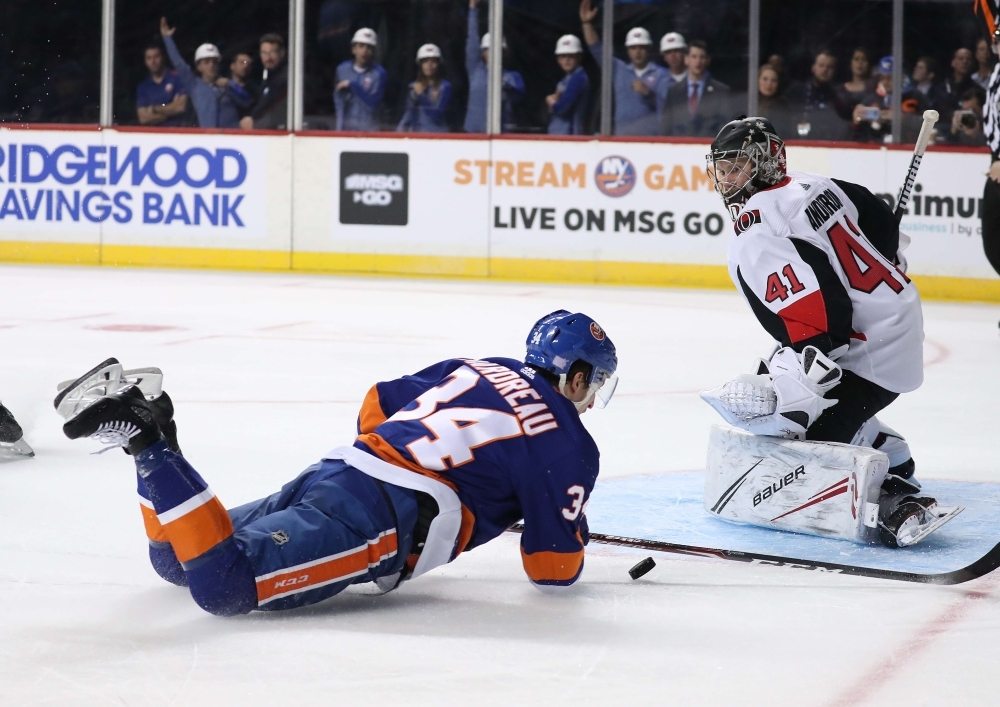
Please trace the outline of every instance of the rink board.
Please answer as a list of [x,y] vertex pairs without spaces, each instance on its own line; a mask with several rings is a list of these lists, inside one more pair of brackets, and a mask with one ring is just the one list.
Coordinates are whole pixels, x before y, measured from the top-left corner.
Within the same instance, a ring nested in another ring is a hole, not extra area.
[[1000,541],[1000,484],[936,481],[923,481],[923,492],[938,499],[943,504],[965,506],[966,510],[944,527],[915,547],[899,550],[753,527],[724,521],[706,512],[702,504],[703,472],[683,472],[652,476],[625,477],[598,482],[587,509],[590,530],[595,532],[713,548],[761,553],[806,560],[815,560],[877,568],[926,573],[946,572],[964,567],[983,556]]

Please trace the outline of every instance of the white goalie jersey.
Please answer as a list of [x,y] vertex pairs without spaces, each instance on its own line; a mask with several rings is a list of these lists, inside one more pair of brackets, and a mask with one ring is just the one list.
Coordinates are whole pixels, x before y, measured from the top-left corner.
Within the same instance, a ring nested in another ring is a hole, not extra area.
[[814,174],[791,172],[780,184],[752,195],[734,223],[736,237],[731,240],[728,262],[731,277],[762,325],[779,343],[800,352],[810,344],[837,362],[842,368],[897,394],[918,389],[923,379],[923,323],[918,291],[905,274],[905,263],[899,251],[899,230],[890,208],[864,187]]

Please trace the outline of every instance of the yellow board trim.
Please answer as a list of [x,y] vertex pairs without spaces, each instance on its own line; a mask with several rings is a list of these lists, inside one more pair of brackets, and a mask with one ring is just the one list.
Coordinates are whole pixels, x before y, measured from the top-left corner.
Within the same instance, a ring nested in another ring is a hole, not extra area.
[[[287,271],[402,276],[452,277],[512,281],[722,289],[733,290],[726,266],[658,263],[570,261],[534,259],[347,253],[333,253],[149,246],[132,246],[12,241],[0,241],[0,262],[194,268],[261,271]],[[1000,303],[1000,279],[986,279],[917,275],[913,277],[924,299]]]

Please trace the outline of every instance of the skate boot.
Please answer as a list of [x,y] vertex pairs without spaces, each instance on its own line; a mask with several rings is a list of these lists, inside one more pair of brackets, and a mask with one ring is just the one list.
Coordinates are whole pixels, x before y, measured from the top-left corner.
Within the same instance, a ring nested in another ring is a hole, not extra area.
[[23,438],[23,430],[6,407],[0,404],[0,459],[16,459],[33,457],[34,453],[32,449]]
[[98,454],[116,447],[121,447],[134,456],[162,439],[163,435],[153,413],[138,386],[129,386],[118,392],[103,397],[87,406],[64,424],[63,431],[70,440],[88,437],[109,445]]
[[879,504],[879,531],[881,543],[890,548],[900,548],[915,545],[963,511],[964,507],[950,506],[940,506],[935,498],[915,496],[921,488],[911,480],[895,475],[889,475],[883,484]]
[[177,437],[177,425],[173,419],[174,411],[172,401],[165,390],[158,397],[152,400],[147,400],[148,406],[170,449],[178,454],[182,454]]

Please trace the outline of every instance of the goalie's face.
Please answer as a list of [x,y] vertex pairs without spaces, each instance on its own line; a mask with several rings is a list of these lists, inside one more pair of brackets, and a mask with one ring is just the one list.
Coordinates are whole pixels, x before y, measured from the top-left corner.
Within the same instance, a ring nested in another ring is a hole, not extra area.
[[715,189],[722,197],[728,206],[732,201],[752,179],[753,162],[745,153],[737,156],[717,157],[710,155],[707,171]]

